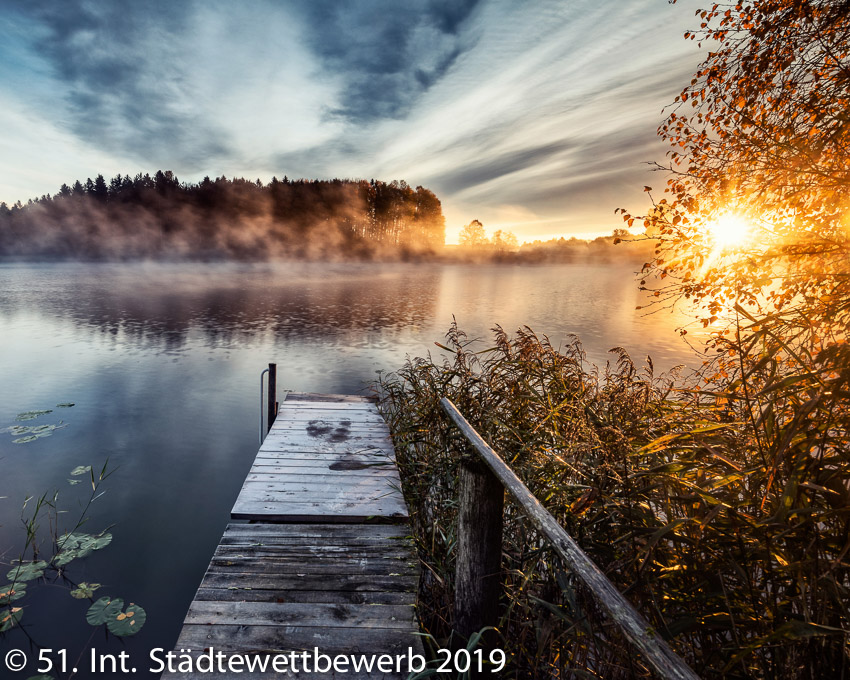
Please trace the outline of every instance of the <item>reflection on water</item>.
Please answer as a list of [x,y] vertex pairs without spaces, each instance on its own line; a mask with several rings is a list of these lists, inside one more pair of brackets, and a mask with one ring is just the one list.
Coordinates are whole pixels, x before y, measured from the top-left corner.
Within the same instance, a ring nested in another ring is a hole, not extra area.
[[[381,371],[398,368],[406,357],[435,351],[453,317],[472,336],[486,337],[495,323],[510,331],[525,323],[557,344],[573,332],[581,338],[591,362],[606,362],[608,348],[622,344],[638,358],[651,354],[657,368],[696,361],[673,331],[683,319],[666,313],[647,317],[634,310],[641,300],[629,265],[566,265],[531,267],[412,264],[408,265],[61,265],[0,265],[0,430],[13,422],[16,413],[74,401],[73,409],[59,409],[37,422],[68,422],[53,437],[14,446],[9,435],[0,434],[0,549],[9,561],[20,543],[19,516],[25,494],[59,489],[66,506],[74,510],[83,490],[67,485],[68,472],[78,464],[110,465],[118,468],[107,484],[108,494],[93,507],[87,530],[95,531],[115,522],[113,545],[73,566],[72,578],[104,583],[104,593],[142,604],[149,614],[144,630],[125,644],[143,669],[149,648],[171,646],[257,448],[259,372],[269,360],[279,363],[279,388],[321,392],[358,392]],[[90,635],[83,622],[86,605],[53,588],[33,588],[22,604],[38,645],[67,649],[74,659]],[[20,631],[0,640],[0,650],[30,644]],[[100,652],[121,649],[121,642],[98,637],[93,643]],[[66,628],[41,626],[46,618],[70,623]]]

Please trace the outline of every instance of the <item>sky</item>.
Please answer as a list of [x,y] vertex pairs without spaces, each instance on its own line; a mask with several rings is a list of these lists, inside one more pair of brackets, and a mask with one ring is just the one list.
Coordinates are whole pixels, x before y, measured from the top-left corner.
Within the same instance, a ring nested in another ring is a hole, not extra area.
[[402,180],[432,189],[442,201],[449,243],[470,220],[479,219],[488,231],[512,230],[521,241],[610,232],[623,223],[613,211],[620,206],[639,212],[649,206],[642,186],[662,188],[666,177],[650,168],[651,161],[664,162],[667,146],[655,135],[664,109],[688,82],[703,55],[683,34],[696,26],[699,0],[527,0],[290,0],[113,2],[89,0],[0,0],[0,200],[9,204],[56,192],[64,181],[171,169],[183,182],[221,176],[268,180],[272,177]]

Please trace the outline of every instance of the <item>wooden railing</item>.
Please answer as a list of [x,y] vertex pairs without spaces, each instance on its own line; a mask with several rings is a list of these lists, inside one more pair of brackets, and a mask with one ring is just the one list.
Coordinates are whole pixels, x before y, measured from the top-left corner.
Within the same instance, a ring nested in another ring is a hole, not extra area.
[[443,398],[440,405],[479,455],[476,459],[463,459],[461,466],[456,568],[455,625],[457,632],[466,637],[486,626],[495,625],[498,620],[498,603],[501,592],[500,569],[504,493],[505,489],[531,522],[548,540],[556,552],[589,590],[630,642],[638,649],[660,678],[667,680],[699,680],[693,670],[672,650],[542,505],[504,461],[481,437],[465,419],[449,399]]

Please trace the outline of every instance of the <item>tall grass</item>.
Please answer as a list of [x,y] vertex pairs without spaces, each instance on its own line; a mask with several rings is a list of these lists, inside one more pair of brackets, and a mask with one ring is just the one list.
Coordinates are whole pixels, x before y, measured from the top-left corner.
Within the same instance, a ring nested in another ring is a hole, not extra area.
[[[497,327],[490,347],[472,341],[453,324],[443,347],[452,359],[415,358],[380,381],[382,404],[396,443],[404,490],[423,567],[418,610],[424,629],[443,644],[451,634],[458,461],[467,446],[439,409],[439,398],[448,396],[477,430],[503,456],[530,489],[635,606],[703,678],[850,678],[847,641],[850,582],[850,512],[827,485],[816,483],[804,460],[790,461],[782,453],[800,446],[800,433],[769,451],[749,415],[753,397],[739,385],[720,399],[716,386],[709,390],[655,375],[650,360],[638,367],[622,349],[612,350],[612,363],[601,369],[588,364],[577,339],[557,348],[525,327],[511,337]],[[536,532],[509,502],[506,506],[503,558],[504,597],[499,632],[516,677],[617,678],[651,677],[651,672]],[[832,480],[847,479],[847,451],[838,432],[834,444],[821,449],[820,470],[827,458]],[[795,417],[786,414],[771,423],[780,440]]]

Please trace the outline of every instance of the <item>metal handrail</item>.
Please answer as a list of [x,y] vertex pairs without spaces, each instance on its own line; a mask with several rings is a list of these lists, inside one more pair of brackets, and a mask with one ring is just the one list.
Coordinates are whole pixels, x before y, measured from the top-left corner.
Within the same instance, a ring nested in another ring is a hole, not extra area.
[[264,436],[265,432],[264,427],[263,409],[264,403],[263,404],[264,390],[263,391],[264,383],[264,375],[270,372],[268,367],[261,372],[260,379],[260,394],[259,435],[259,443],[262,444],[264,440]]
[[472,427],[449,399],[443,398],[440,402],[442,408],[477,452],[481,460],[509,494],[536,528],[548,539],[557,553],[592,593],[629,640],[643,655],[659,676],[665,680],[700,680],[693,670],[675,653],[642,616],[549,513],[503,460]]

